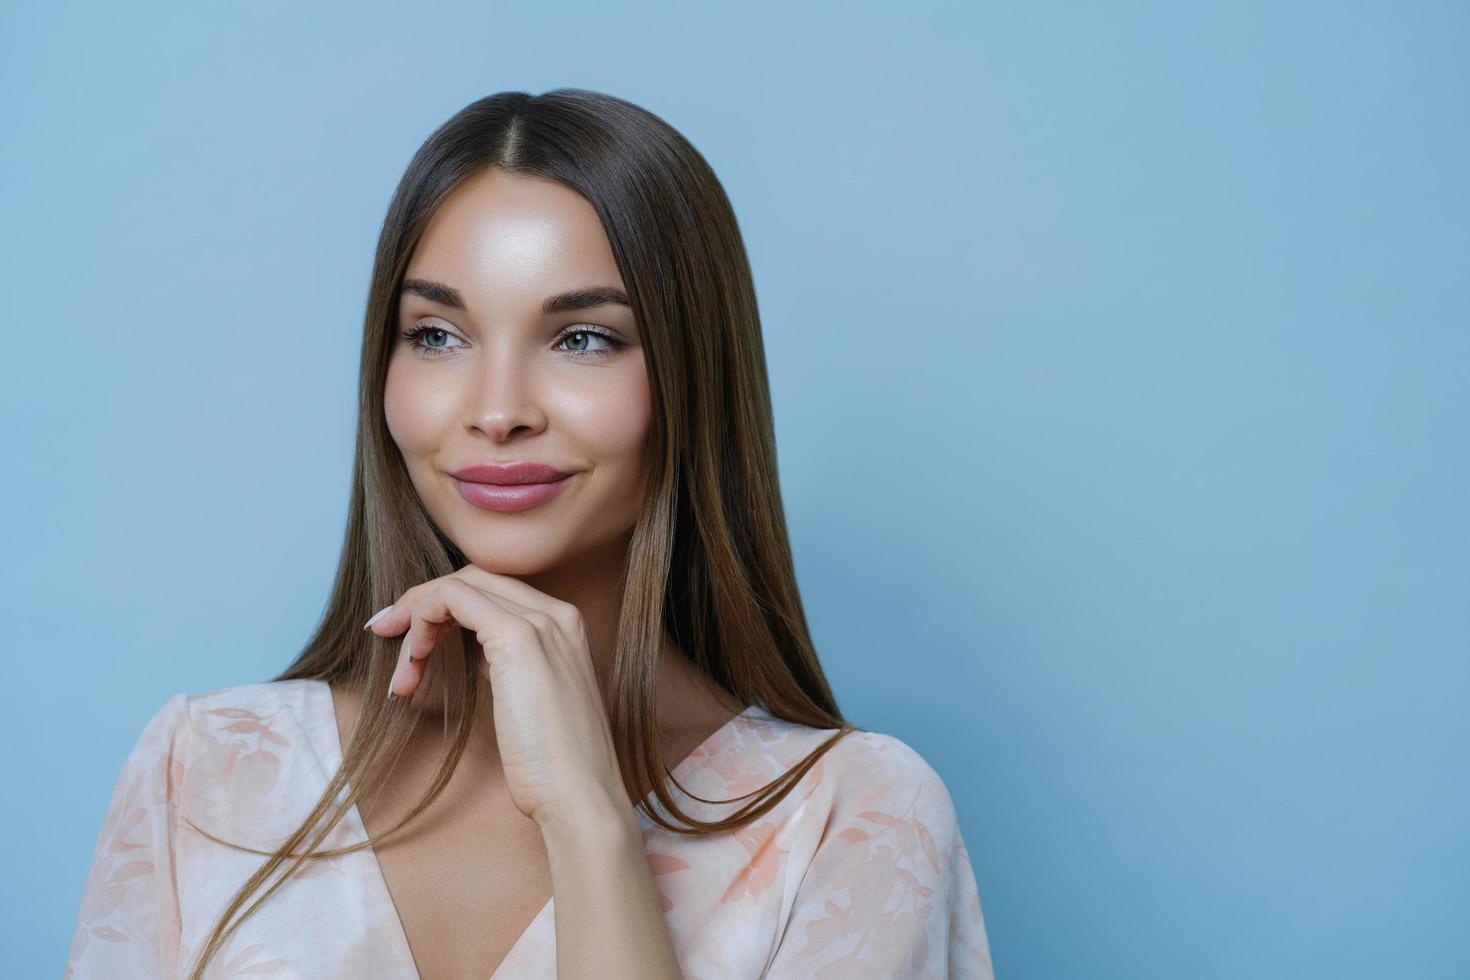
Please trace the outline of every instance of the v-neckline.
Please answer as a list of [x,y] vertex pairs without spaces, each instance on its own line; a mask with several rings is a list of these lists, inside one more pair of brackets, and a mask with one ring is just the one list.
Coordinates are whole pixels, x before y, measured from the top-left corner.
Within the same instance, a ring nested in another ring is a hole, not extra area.
[[[397,926],[398,946],[404,958],[413,965],[415,976],[419,976],[399,910],[391,895],[375,848],[370,844],[364,849],[373,867],[375,883]],[[691,768],[701,761],[702,751],[742,719],[755,713],[760,706],[751,703],[712,732],[671,769],[672,776],[680,783],[686,782]],[[328,722],[328,737],[333,756],[328,759],[327,780],[340,767],[344,756],[344,748],[338,727],[334,694],[327,680],[312,679],[325,699]],[[486,980],[497,980],[502,967],[513,960],[521,946],[554,906],[554,893],[541,908],[509,948],[500,962]],[[344,817],[353,819],[366,838],[368,831],[355,802]],[[648,818],[640,812],[636,814],[640,823],[648,822]],[[643,798],[646,806],[654,795],[652,790]]]

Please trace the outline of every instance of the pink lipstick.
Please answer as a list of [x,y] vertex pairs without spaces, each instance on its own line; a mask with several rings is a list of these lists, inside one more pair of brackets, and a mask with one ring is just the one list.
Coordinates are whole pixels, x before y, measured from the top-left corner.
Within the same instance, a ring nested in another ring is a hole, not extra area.
[[553,497],[566,485],[573,473],[545,464],[528,462],[474,464],[452,471],[458,491],[465,500],[475,506],[500,512],[512,512],[526,510]]

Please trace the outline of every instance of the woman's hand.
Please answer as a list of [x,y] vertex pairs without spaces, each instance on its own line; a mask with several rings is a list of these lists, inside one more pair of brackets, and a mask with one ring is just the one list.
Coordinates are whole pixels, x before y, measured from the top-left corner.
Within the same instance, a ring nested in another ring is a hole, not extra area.
[[462,626],[473,631],[484,652],[478,668],[491,684],[495,733],[509,792],[517,807],[539,825],[545,838],[555,900],[558,974],[565,977],[677,978],[682,976],[633,809],[622,783],[604,703],[592,664],[586,630],[579,610],[514,578],[490,572],[470,564],[450,574],[413,587],[367,624],[380,637],[406,633],[389,691],[411,696],[423,679],[427,660],[444,631]]
[[509,792],[517,808],[543,828],[583,821],[609,810],[628,817],[632,812],[623,784],[604,703],[592,664],[587,634],[580,610],[519,580],[471,565],[413,587],[368,624],[373,633],[386,638],[406,631],[389,691],[408,698],[418,687],[440,636],[459,625],[473,631],[484,653],[478,668],[491,685],[496,739]]

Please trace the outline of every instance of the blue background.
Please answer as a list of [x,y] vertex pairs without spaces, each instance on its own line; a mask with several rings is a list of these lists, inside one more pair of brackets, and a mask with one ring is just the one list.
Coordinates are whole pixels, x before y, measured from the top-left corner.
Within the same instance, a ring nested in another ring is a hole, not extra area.
[[771,371],[785,500],[814,637],[849,718],[918,748],[950,785],[980,886],[999,978],[1464,977],[1469,909],[1470,447],[1470,165],[1467,7],[1449,3],[875,5],[604,3],[48,4],[0,6],[0,266],[3,270],[3,608],[8,635],[0,945],[9,977],[59,975],[112,781],[145,720],[171,696],[268,678],[297,652],[325,601],[346,516],[359,334],[375,237],[393,185],[422,139],[468,101],[502,89],[594,88],[632,100],[669,120],[709,158],[734,202],[754,265]]

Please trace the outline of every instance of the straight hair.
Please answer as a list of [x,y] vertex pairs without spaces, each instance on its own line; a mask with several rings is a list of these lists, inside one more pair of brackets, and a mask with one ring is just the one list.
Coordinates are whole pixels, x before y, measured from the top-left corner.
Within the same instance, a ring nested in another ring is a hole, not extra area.
[[[612,665],[609,720],[629,801],[665,830],[694,837],[739,829],[775,807],[834,743],[856,728],[843,719],[813,647],[799,594],[779,487],[769,386],[752,273],[731,203],[707,161],[681,134],[657,115],[622,99],[584,89],[560,88],[543,93],[501,92],[470,103],[433,132],[413,156],[391,199],[376,248],[361,348],[356,445],[348,518],[335,583],[314,634],[294,662],[273,680],[343,681],[368,693],[340,766],[302,825],[273,852],[242,846],[188,824],[212,841],[269,858],[240,888],[216,923],[189,977],[194,980],[235,931],[308,859],[332,857],[375,845],[417,818],[446,787],[468,743],[477,703],[480,649],[470,629],[446,632],[430,669],[442,669],[447,750],[426,794],[397,824],[355,845],[333,849],[319,846],[352,807],[382,787],[415,730],[412,714],[385,699],[400,640],[362,630],[365,619],[419,583],[449,574],[469,562],[424,510],[386,425],[382,393],[396,333],[399,288],[415,247],[440,204],[465,180],[490,168],[557,181],[589,200],[603,225],[639,326],[651,388],[652,424],[645,451],[646,495],[630,540]],[[839,729],[781,776],[743,796],[715,802],[687,793],[661,757],[655,695],[661,636],[666,632],[683,656],[746,704],[759,703],[777,717],[819,729]],[[749,802],[721,820],[699,820],[678,807],[665,780],[703,803]],[[289,860],[291,865],[241,914],[242,906]],[[643,804],[650,793],[674,820]]]

